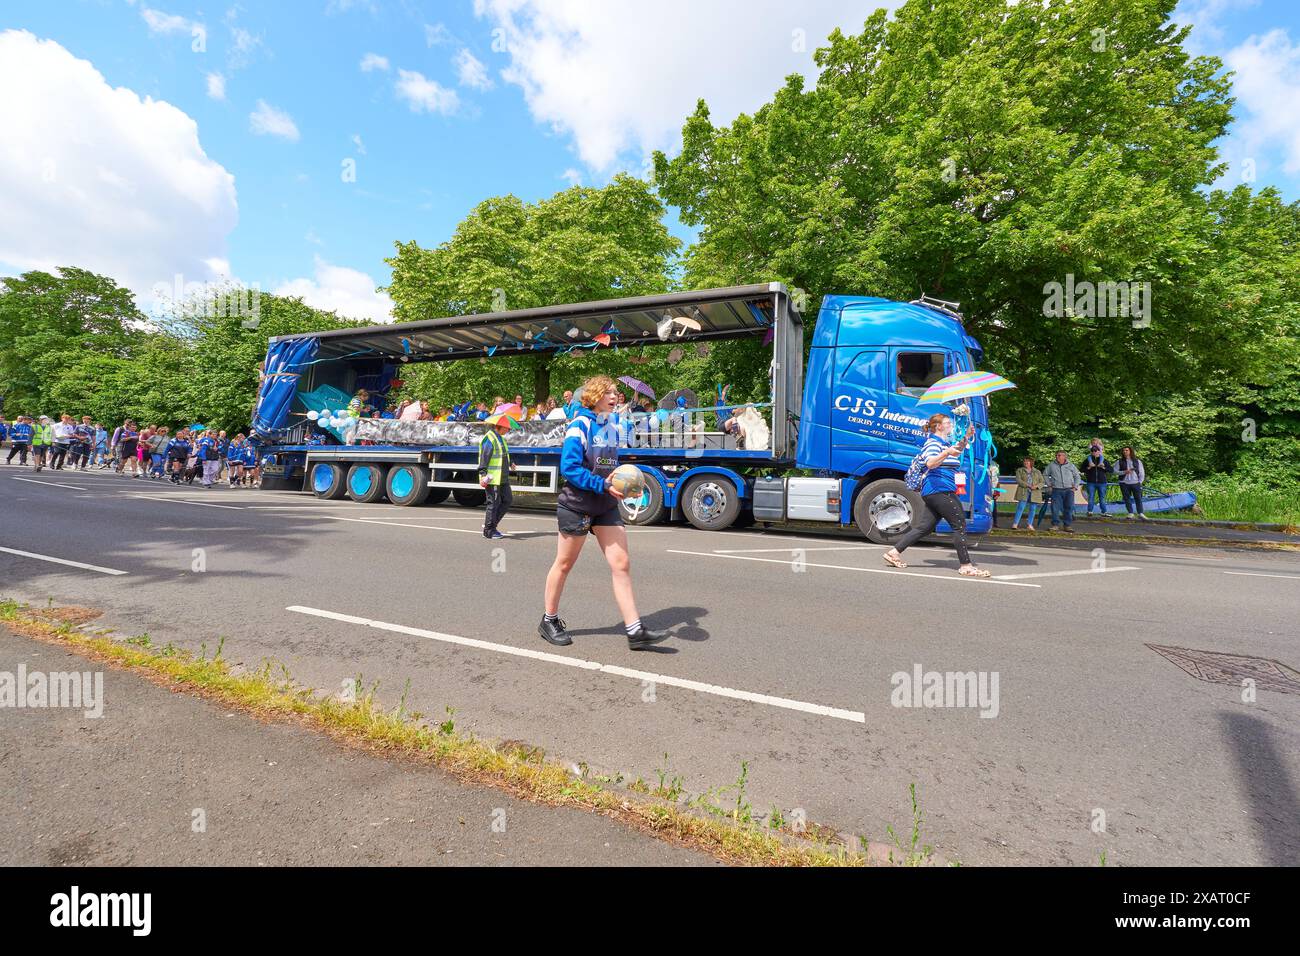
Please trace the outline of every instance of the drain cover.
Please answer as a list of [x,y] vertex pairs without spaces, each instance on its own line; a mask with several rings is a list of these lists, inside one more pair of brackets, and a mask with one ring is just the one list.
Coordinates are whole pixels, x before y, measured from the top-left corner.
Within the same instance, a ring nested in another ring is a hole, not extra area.
[[1260,689],[1300,695],[1300,672],[1274,660],[1251,656],[1159,645],[1147,644],[1149,648],[1176,665],[1194,678],[1205,681],[1240,686],[1242,679],[1252,678]]

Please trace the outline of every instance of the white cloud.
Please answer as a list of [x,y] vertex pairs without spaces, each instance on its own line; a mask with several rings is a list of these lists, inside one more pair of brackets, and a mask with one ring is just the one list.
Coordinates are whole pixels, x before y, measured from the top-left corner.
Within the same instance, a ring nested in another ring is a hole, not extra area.
[[569,167],[561,174],[560,178],[567,180],[571,186],[581,185],[582,180],[582,175],[580,171],[575,168]]
[[76,57],[55,41],[39,40],[27,31],[0,31],[0,88],[11,93],[0,97],[0,210],[0,263],[19,271],[76,265],[110,277],[144,297],[159,282],[171,286],[177,273],[188,283],[215,279],[214,262],[225,263],[227,237],[238,221],[234,176],[204,153],[195,120],[169,103],[110,86],[90,62]]
[[462,48],[456,56],[453,61],[456,68],[460,85],[479,90],[487,90],[492,88],[494,84],[489,76],[486,66],[471,53],[468,49]]
[[440,23],[432,25],[426,24],[424,26],[425,37],[427,46],[431,47],[452,42],[452,35],[446,26],[440,22]]
[[1261,152],[1280,151],[1284,170],[1289,175],[1300,173],[1300,111],[1293,107],[1300,99],[1300,44],[1293,43],[1285,30],[1275,29],[1262,36],[1252,36],[1223,56],[1227,67],[1235,72],[1233,88],[1241,118],[1232,133],[1233,143],[1229,153],[1238,152],[1242,157],[1262,161]]
[[225,78],[219,73],[207,73],[206,79],[207,89],[207,94],[211,99],[224,101],[226,99],[225,86]]
[[741,14],[732,4],[686,0],[619,4],[590,0],[475,0],[475,13],[504,31],[509,61],[501,76],[521,88],[534,118],[572,136],[579,158],[592,169],[607,170],[631,155],[638,158],[656,148],[670,150],[677,144],[681,126],[701,96],[708,101],[715,123],[724,123],[767,102],[789,73],[816,74],[812,54],[836,26],[856,33],[873,8],[899,6],[901,0],[808,0],[796,5],[784,0],[749,0]]
[[387,294],[376,292],[377,283],[371,276],[359,270],[331,264],[317,256],[314,260],[314,278],[297,278],[284,283],[273,290],[276,295],[299,297],[308,305],[319,309],[336,311],[340,316],[386,323],[392,321],[393,301]]
[[250,128],[253,133],[260,135],[273,135],[296,143],[300,138],[299,130],[289,114],[259,99],[254,112],[250,114]]
[[398,69],[399,78],[394,87],[399,98],[407,102],[413,112],[427,112],[447,115],[455,112],[459,106],[459,98],[454,90],[447,88],[415,71]]
[[142,8],[141,15],[151,35],[166,35],[176,33],[190,34],[192,30],[200,25],[181,16],[169,14],[155,9],[147,8]]
[[387,57],[371,52],[367,52],[360,61],[359,67],[362,72],[370,72],[375,70],[386,71],[390,70],[390,62]]
[[238,26],[236,22],[239,12],[239,7],[231,7],[226,13],[224,20],[230,34],[230,43],[226,54],[227,69],[231,72],[247,67],[252,61],[256,53],[264,44],[261,35],[255,35],[245,28]]

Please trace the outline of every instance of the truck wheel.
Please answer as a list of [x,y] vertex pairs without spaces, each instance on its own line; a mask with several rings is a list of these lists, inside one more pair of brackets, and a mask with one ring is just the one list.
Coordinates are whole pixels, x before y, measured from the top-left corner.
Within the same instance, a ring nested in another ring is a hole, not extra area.
[[440,504],[446,501],[450,496],[451,489],[445,488],[430,488],[428,496],[425,503],[432,505]]
[[392,466],[388,472],[386,480],[386,494],[391,503],[401,506],[417,506],[423,503],[428,497],[430,490],[428,483],[429,478],[427,469],[417,464],[402,464]]
[[290,491],[299,492],[304,490],[302,477],[278,477],[263,476],[260,485],[260,490],[267,491]]
[[310,489],[317,498],[333,500],[341,498],[346,494],[346,474],[342,466],[334,463],[320,462],[313,465],[310,472]]
[[457,503],[466,507],[477,507],[486,503],[486,494],[484,490],[480,489],[454,489],[452,496]]
[[347,476],[347,495],[354,501],[361,503],[372,503],[382,499],[385,492],[385,469],[382,465],[358,463],[351,466]]
[[732,525],[740,513],[740,499],[734,484],[722,476],[706,475],[694,479],[687,485],[682,494],[681,505],[684,515],[691,524],[702,530],[724,530]]
[[854,518],[859,528],[870,541],[879,544],[892,544],[911,528],[917,517],[924,513],[925,506],[919,493],[908,488],[901,479],[882,479],[871,483],[859,494],[854,505]]
[[625,523],[631,525],[648,525],[658,523],[663,519],[665,512],[663,490],[659,483],[652,475],[646,474],[645,490],[639,501],[634,503],[636,510],[634,515],[627,499],[621,500],[619,504],[620,513]]

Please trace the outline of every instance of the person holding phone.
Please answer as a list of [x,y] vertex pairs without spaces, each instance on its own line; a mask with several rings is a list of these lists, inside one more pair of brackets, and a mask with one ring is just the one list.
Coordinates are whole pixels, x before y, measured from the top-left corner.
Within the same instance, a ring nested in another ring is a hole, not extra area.
[[638,614],[632,586],[627,534],[617,500],[624,497],[611,486],[610,476],[618,464],[617,428],[599,422],[598,416],[609,417],[619,400],[618,384],[607,375],[598,375],[583,386],[577,411],[566,431],[561,452],[561,472],[566,483],[559,493],[557,506],[558,536],[556,558],[547,576],[544,597],[544,616],[538,628],[541,637],[556,647],[572,644],[566,625],[557,614],[566,581],[590,534],[595,536],[611,570],[615,600],[622,615],[630,649],[641,650],[663,641],[670,634],[645,627]]

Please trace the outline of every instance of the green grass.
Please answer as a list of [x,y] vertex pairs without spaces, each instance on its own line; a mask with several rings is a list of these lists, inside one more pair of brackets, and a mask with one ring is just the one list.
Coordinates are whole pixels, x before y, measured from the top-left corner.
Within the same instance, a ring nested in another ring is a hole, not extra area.
[[1208,520],[1250,523],[1273,523],[1300,528],[1300,487],[1288,490],[1274,490],[1253,486],[1201,481],[1187,483],[1183,490],[1194,491],[1201,514],[1196,516],[1187,512],[1152,513],[1151,518],[1199,517]]

